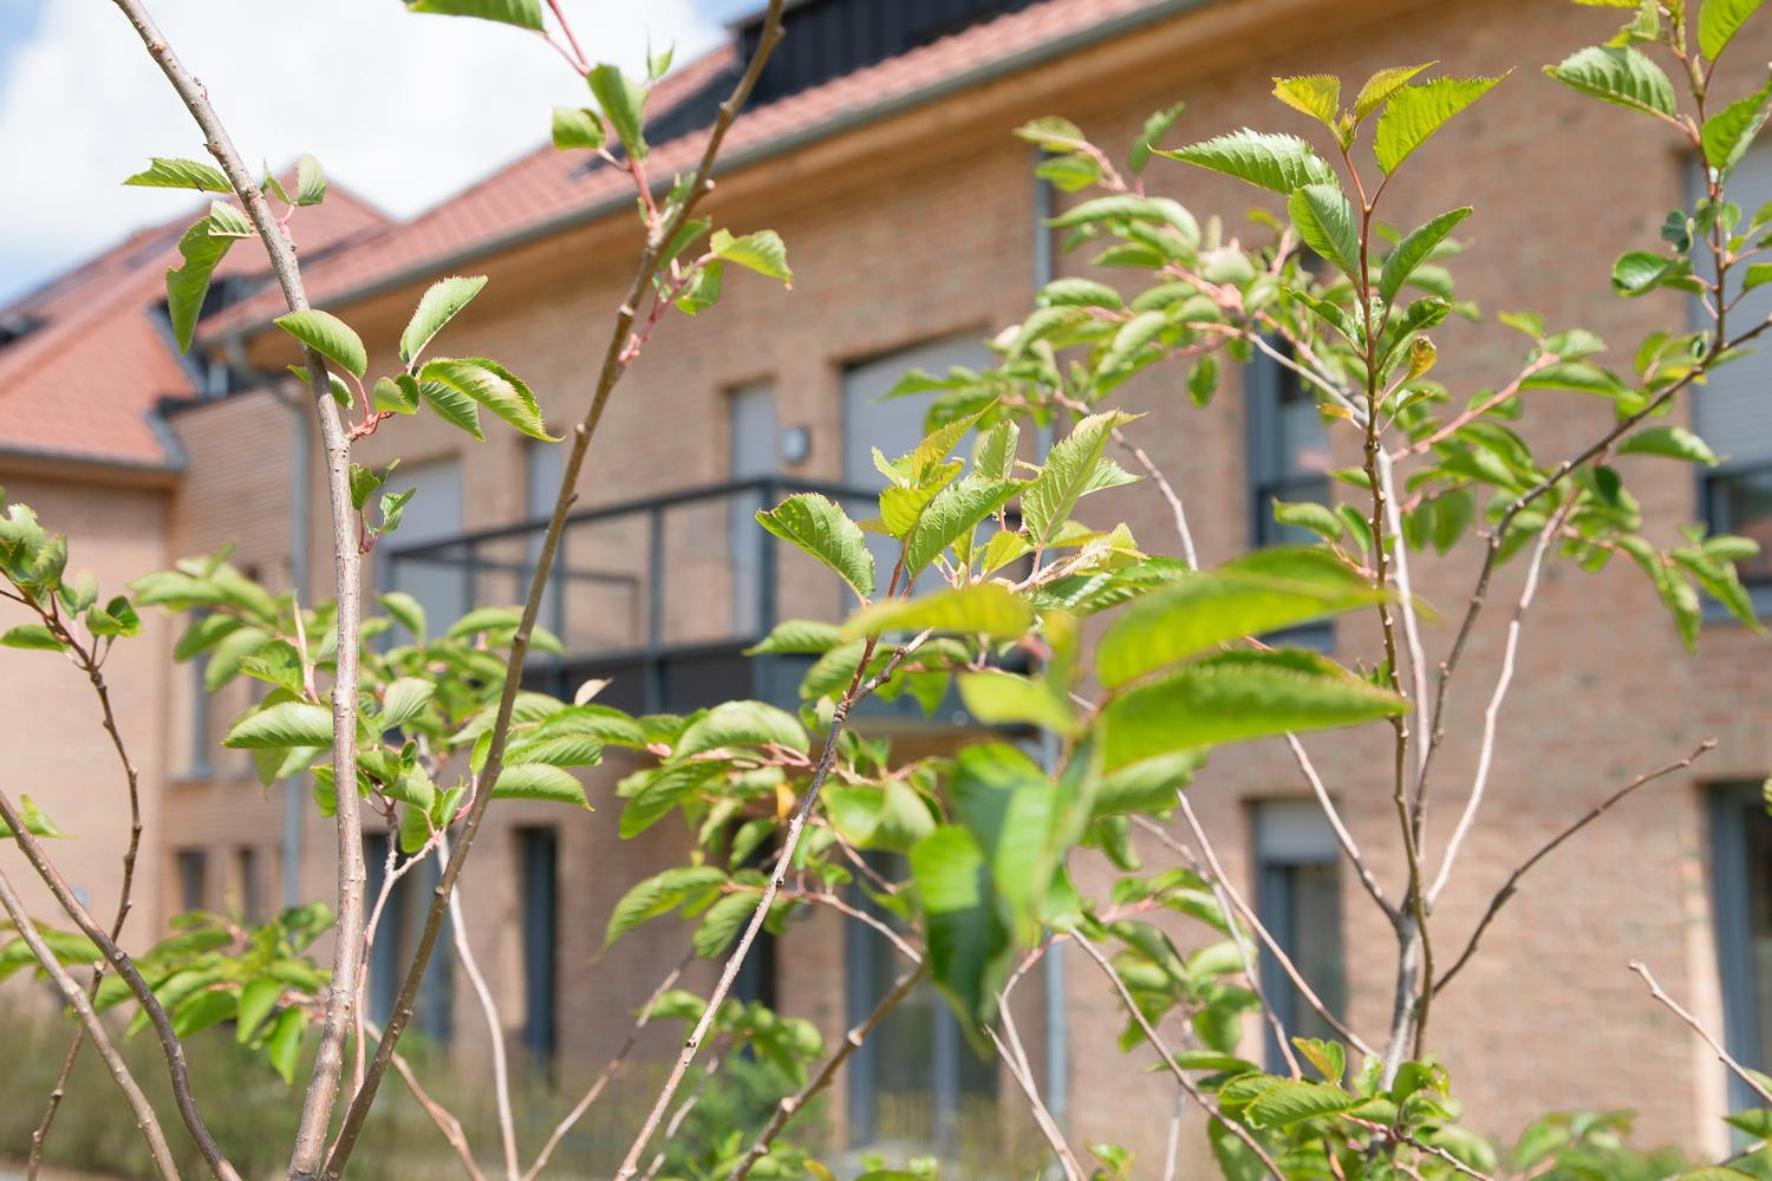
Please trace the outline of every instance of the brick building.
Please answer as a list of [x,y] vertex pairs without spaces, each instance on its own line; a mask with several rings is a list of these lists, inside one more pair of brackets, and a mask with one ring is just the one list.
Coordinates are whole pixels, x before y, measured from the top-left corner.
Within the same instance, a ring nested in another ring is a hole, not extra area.
[[[835,615],[828,582],[758,547],[748,510],[783,480],[867,490],[867,446],[914,432],[917,406],[875,399],[904,370],[987,358],[981,340],[1026,313],[1039,279],[1080,265],[1055,253],[1041,218],[1065,200],[1034,183],[1032,151],[1008,132],[1031,117],[1063,113],[1104,144],[1128,143],[1149,111],[1185,98],[1178,143],[1241,126],[1306,130],[1268,96],[1271,75],[1330,72],[1357,79],[1382,66],[1440,58],[1457,74],[1520,72],[1425,147],[1392,200],[1397,225],[1471,203],[1459,292],[1491,311],[1530,307],[1625,347],[1683,314],[1668,297],[1623,302],[1607,286],[1613,257],[1647,242],[1685,193],[1693,165],[1646,121],[1561,91],[1535,68],[1610,35],[1609,14],[1555,0],[1005,0],[894,5],[871,0],[809,0],[792,8],[788,40],[731,136],[712,209],[724,224],[781,231],[797,274],[791,293],[741,275],[711,315],[666,322],[616,396],[592,449],[551,621],[568,645],[567,675],[614,670],[618,705],[683,708],[724,696],[782,692],[735,654],[771,618]],[[1545,1109],[1634,1107],[1644,1141],[1716,1149],[1730,1097],[1722,1071],[1624,968],[1640,957],[1748,1062],[1772,1068],[1772,829],[1752,790],[1772,769],[1772,674],[1754,636],[1719,619],[1688,658],[1647,585],[1621,568],[1590,576],[1553,564],[1530,617],[1486,810],[1434,921],[1456,946],[1518,860],[1628,778],[1717,737],[1715,754],[1639,796],[1540,868],[1436,1009],[1436,1042],[1481,1130],[1505,1137]],[[112,583],[225,542],[268,583],[324,596],[330,583],[317,444],[275,376],[292,357],[274,292],[245,271],[199,328],[200,369],[181,364],[150,328],[171,229],[138,237],[5,314],[0,359],[0,483],[71,534],[77,560]],[[309,291],[387,358],[418,294],[440,274],[487,273],[491,284],[451,329],[451,348],[499,357],[530,381],[554,423],[576,421],[589,391],[593,344],[626,283],[637,242],[625,177],[542,148],[413,222],[390,224],[339,191],[300,224]],[[587,816],[529,803],[494,808],[467,877],[468,919],[514,1039],[592,1069],[620,1042],[631,1009],[681,951],[666,929],[599,954],[607,911],[628,884],[681,852],[665,828],[620,843],[611,766],[596,772]],[[113,673],[149,787],[151,835],[137,939],[178,909],[326,896],[333,880],[330,823],[216,755],[213,739],[240,702],[204,704],[158,619]],[[1300,802],[1308,791],[1280,743],[1221,751],[1194,796],[1229,868],[1370,1037],[1389,1014],[1394,940]],[[364,463],[393,458],[419,494],[372,578],[411,589],[440,611],[515,599],[560,456],[502,431],[480,445],[426,416],[396,422],[361,447]],[[1323,478],[1311,444],[1273,429],[1286,410],[1274,386],[1233,371],[1209,410],[1191,408],[1173,371],[1157,371],[1126,394],[1146,447],[1181,488],[1209,564],[1259,544],[1269,494]],[[1120,1010],[1088,961],[1058,956],[1022,999],[1043,1086],[1079,1144],[1115,1139],[1157,1152],[1172,1098],[1112,1047]],[[76,881],[102,898],[123,829],[107,805],[113,774],[94,740],[26,741],[90,713],[79,682],[8,673],[0,682],[0,742],[34,762],[11,770],[81,841],[65,847]],[[1772,420],[1744,397],[1765,370],[1749,360],[1679,410],[1731,460],[1697,485],[1686,467],[1647,458],[1623,462],[1650,519],[1766,531]],[[872,1004],[870,950],[823,914],[788,936],[765,986],[784,1011],[813,1018],[831,1037]],[[1309,743],[1349,825],[1395,895],[1400,877],[1383,734],[1369,729]],[[686,167],[754,29],[740,24],[731,47],[680,68],[650,107],[656,176]],[[1493,611],[1467,656],[1427,850],[1444,850],[1500,654],[1503,620]],[[941,1111],[1011,1088],[935,1019],[921,1041],[880,1051],[917,1064]],[[1456,390],[1491,384],[1518,365],[1519,337],[1490,322],[1437,333],[1445,380]],[[1542,456],[1569,453],[1604,429],[1608,405],[1552,392],[1524,420]],[[899,1062],[864,1053],[847,1072],[834,1116],[847,1143],[867,1144]],[[1253,190],[1159,161],[1150,188],[1240,225]],[[442,975],[419,1024],[469,1057],[483,1051],[484,1030]],[[1168,514],[1148,486],[1108,492],[1094,511],[1164,545]],[[1459,603],[1474,574],[1469,553],[1416,569],[1417,590],[1432,603]],[[1772,47],[1764,22],[1722,66],[1723,87],[1745,94]],[[1375,650],[1375,623],[1340,623],[1331,641],[1344,661]],[[917,741],[955,741],[965,730],[881,716],[871,723]],[[1741,175],[1746,208],[1772,198],[1772,164],[1754,157]],[[81,381],[44,377],[53,340]],[[1425,639],[1443,652],[1452,624],[1441,620]],[[1510,569],[1495,601],[1518,595]]]

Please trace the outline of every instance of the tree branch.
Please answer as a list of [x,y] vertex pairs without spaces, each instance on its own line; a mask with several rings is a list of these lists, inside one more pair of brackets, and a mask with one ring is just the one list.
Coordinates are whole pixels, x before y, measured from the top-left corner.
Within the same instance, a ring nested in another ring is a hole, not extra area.
[[[31,921],[21,901],[4,872],[0,870],[0,904],[23,940],[75,1012],[130,1106],[138,1127],[146,1140],[155,1168],[164,1181],[178,1181],[179,1175],[162,1128],[154,1111],[110,1039],[87,995],[60,962]],[[8,822],[15,832],[22,831],[10,816]]]
[[1661,768],[1639,775],[1593,808],[1542,846],[1513,871],[1491,900],[1486,911],[1459,957],[1432,985],[1436,995],[1448,985],[1474,954],[1482,937],[1501,910],[1517,892],[1520,881],[1541,861],[1583,829],[1641,788],[1666,776],[1688,768],[1717,745],[1716,740],[1707,738],[1685,758]]
[[[342,1073],[344,1042],[357,999],[354,989],[362,943],[364,872],[358,796],[353,790],[337,792],[338,924],[331,989],[326,1006],[319,1047],[290,1163],[291,1178],[310,1178],[320,1159]],[[334,775],[341,785],[356,782],[357,684],[360,611],[359,554],[355,536],[356,517],[350,494],[350,439],[332,399],[326,362],[313,348],[305,348],[305,358],[320,426],[331,506],[338,636],[335,682],[332,693]],[[262,241],[288,308],[293,312],[309,308],[293,246],[234,146],[201,85],[177,58],[140,0],[115,0],[205,135],[206,146],[228,179]]]
[[1718,1059],[1737,1077],[1752,1089],[1768,1106],[1772,1106],[1772,1091],[1756,1076],[1756,1072],[1747,1069],[1727,1051],[1725,1047],[1689,1012],[1663,990],[1646,965],[1640,961],[1632,961],[1628,967],[1644,980],[1653,998],[1668,1008],[1706,1042]]
[[449,894],[459,878],[479,830],[502,768],[512,717],[530,641],[548,584],[568,512],[576,499],[576,488],[590,442],[597,430],[610,397],[631,362],[625,347],[640,303],[662,263],[662,253],[712,186],[711,170],[727,132],[754,87],[765,62],[782,35],[781,12],[784,0],[771,0],[756,49],[747,69],[719,111],[681,205],[667,221],[653,220],[637,268],[616,314],[589,409],[574,431],[556,499],[535,565],[519,625],[513,638],[488,753],[480,777],[481,786],[463,822],[461,834],[438,884],[384,1035],[361,1088],[352,1099],[322,1174],[329,1181],[336,1181],[353,1152],[394,1049],[416,1005],[419,988],[438,939]]

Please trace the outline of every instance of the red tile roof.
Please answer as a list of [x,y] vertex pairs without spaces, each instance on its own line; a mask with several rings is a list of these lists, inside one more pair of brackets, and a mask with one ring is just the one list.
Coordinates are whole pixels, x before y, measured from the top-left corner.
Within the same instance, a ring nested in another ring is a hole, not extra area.
[[[740,115],[730,131],[721,155],[728,168],[739,167],[821,133],[832,134],[872,114],[881,115],[1032,64],[1080,39],[1112,37],[1141,19],[1196,6],[1209,0],[1048,0],[974,25],[931,43]],[[561,153],[544,146],[455,198],[320,265],[303,269],[308,288],[316,302],[338,306],[388,287],[465,264],[467,259],[567,224],[627,210],[632,197],[628,174],[606,166],[586,169],[584,153]],[[648,108],[652,118],[732,65],[735,51],[730,45],[693,62],[660,84]],[[204,326],[207,335],[258,331],[281,308],[271,292],[226,310]],[[655,146],[648,158],[649,175],[660,179],[691,170],[703,149],[704,129]]]
[[[38,326],[0,349],[0,453],[22,453],[142,467],[167,467],[175,460],[154,421],[155,408],[164,398],[195,398],[191,377],[180,361],[158,315],[167,267],[178,265],[177,239],[201,211],[197,208],[183,218],[134,233],[115,246],[0,311],[0,319],[21,318]],[[291,224],[301,246],[310,255],[388,225],[386,216],[335,184],[323,205],[301,210]],[[217,271],[217,278],[268,275],[266,256],[255,239],[236,243]]]

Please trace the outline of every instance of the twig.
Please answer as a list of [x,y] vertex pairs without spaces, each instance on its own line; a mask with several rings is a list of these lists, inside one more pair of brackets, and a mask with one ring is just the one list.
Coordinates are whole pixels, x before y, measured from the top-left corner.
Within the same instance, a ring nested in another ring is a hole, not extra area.
[[468,810],[455,848],[444,869],[382,1041],[364,1083],[350,1103],[322,1175],[329,1181],[337,1181],[355,1148],[391,1054],[416,1005],[419,988],[438,939],[448,892],[454,888],[475,840],[500,772],[529,643],[550,578],[566,516],[576,498],[576,487],[590,442],[600,423],[610,397],[631,362],[624,351],[639,305],[661,264],[663,252],[712,186],[711,171],[729,127],[751,92],[767,58],[782,35],[781,15],[783,0],[771,0],[755,52],[743,76],[719,110],[698,165],[673,216],[652,222],[639,262],[616,314],[589,408],[574,432],[552,514],[536,562],[519,625],[513,638],[488,752],[480,777],[484,787]]
[[[129,1103],[137,1125],[146,1140],[156,1170],[165,1181],[178,1181],[179,1175],[163,1131],[151,1106],[110,1039],[86,993],[62,965],[34,925],[4,871],[0,871],[0,905],[39,963],[74,1010],[120,1089]],[[16,833],[22,830],[14,819],[8,816],[7,821]]]
[[1186,1093],[1178,1091],[1173,1112],[1170,1121],[1165,1153],[1165,1163],[1162,1181],[1176,1181],[1181,1135],[1181,1127],[1186,1108]]
[[1684,758],[1660,768],[1637,776],[1549,840],[1515,869],[1493,897],[1464,949],[1457,959],[1432,985],[1436,994],[1446,987],[1472,957],[1482,937],[1499,913],[1517,892],[1520,881],[1541,861],[1582,830],[1639,789],[1669,775],[1688,768],[1717,745],[1715,739],[1706,739]]
[[1211,1113],[1257,1157],[1270,1175],[1278,1181],[1286,1181],[1284,1173],[1262,1145],[1240,1122],[1222,1116],[1215,1106],[1187,1075],[1136,1002],[1129,989],[1102,951],[1078,931],[1073,939],[1096,963],[1114,986],[1122,1001],[1150,1045],[1158,1054],[1183,1091],[1201,1107]]
[[1429,905],[1436,902],[1448,884],[1455,860],[1481,806],[1493,761],[1500,711],[1511,685],[1524,617],[1535,597],[1546,556],[1560,523],[1574,503],[1572,497],[1538,538],[1528,565],[1524,587],[1509,623],[1500,673],[1485,712],[1477,766],[1470,793],[1447,847],[1442,863],[1428,894]]
[[1437,1158],[1461,1175],[1483,1181],[1495,1181],[1490,1176],[1474,1169],[1446,1150],[1424,1142],[1412,1135],[1403,1132],[1398,1128],[1353,1116],[1344,1116],[1348,1121],[1394,1143],[1404,1145]]
[[[337,644],[335,682],[332,693],[334,773],[339,784],[356,781],[356,699],[360,605],[359,553],[354,538],[356,519],[350,491],[350,441],[331,396],[328,371],[321,355],[309,346],[304,351],[321,432],[331,505],[335,571]],[[179,60],[139,0],[115,0],[205,135],[206,146],[227,177],[262,240],[288,308],[294,313],[309,308],[293,247],[209,101],[205,89]],[[353,989],[334,987],[328,996],[318,1051],[290,1163],[291,1177],[310,1178],[320,1159],[342,1073],[344,1040],[357,997]],[[356,981],[362,940],[364,873],[358,796],[353,790],[337,792],[338,922],[333,981]]]
[[1290,748],[1344,853],[1354,868],[1359,881],[1380,909],[1394,924],[1398,916],[1398,910],[1389,900],[1364,859],[1350,832],[1346,827],[1324,783],[1296,734],[1288,733],[1286,737]]
[[1632,961],[1628,967],[1644,980],[1653,998],[1668,1008],[1704,1040],[1722,1063],[1761,1098],[1767,1105],[1772,1106],[1772,1092],[1756,1073],[1741,1065],[1726,1049],[1696,1018],[1663,990],[1647,966],[1642,961]]
[[1152,480],[1169,507],[1173,524],[1183,548],[1184,557],[1190,569],[1199,570],[1198,556],[1188,523],[1184,505],[1179,495],[1161,470],[1141,447],[1131,441],[1120,428],[1116,427],[1111,434],[1114,440],[1129,453]]
[[[1324,1003],[1284,950],[1230,881],[1218,859],[1215,851],[1184,792],[1177,791],[1179,810],[1192,831],[1214,879],[1221,884],[1235,911],[1242,916],[1289,978],[1299,994],[1327,1024],[1351,1045],[1370,1056],[1376,1056],[1376,1051]],[[1155,826],[1157,832],[1166,837],[1159,826]]]
[[[1018,1040],[1014,1038],[1012,1028],[1007,1023],[1003,1034],[989,1027],[986,1032],[998,1054],[1028,1101],[1036,1122],[1058,1161],[1067,1181],[1082,1181],[1085,1176],[1073,1151],[1063,1137],[1039,1093]],[[1006,1046],[1005,1035],[1013,1039]]]
[[[511,1099],[510,1081],[504,1030],[498,1008],[471,948],[458,889],[452,889],[448,898],[453,943],[486,1021],[492,1051],[495,1100],[505,1166],[508,1181],[519,1181],[520,1167]],[[446,863],[448,856],[448,843],[446,836],[437,843],[436,855],[440,863]]]
[[653,1181],[666,1162],[669,1144],[675,1139],[680,1128],[706,1091],[707,1087],[716,1075],[731,1049],[729,1042],[712,1056],[704,1067],[700,1078],[688,1096],[679,1105],[664,1129],[661,1146],[654,1156],[643,1176],[642,1181]]
[[846,1033],[838,1047],[825,1061],[817,1073],[797,1093],[782,1098],[750,1148],[729,1174],[729,1181],[745,1181],[754,1166],[768,1153],[770,1146],[794,1115],[830,1084],[837,1072],[888,1014],[911,993],[927,974],[927,964],[919,961],[915,968],[900,978],[882,1000],[865,1018]]
[[[150,1020],[166,1060],[173,1093],[183,1121],[213,1174],[222,1181],[240,1181],[239,1175],[220,1150],[196,1106],[183,1049],[164,1010],[126,952],[101,928],[48,858],[39,839],[27,827],[23,817],[6,794],[0,790],[0,818],[12,832],[18,846],[62,908],[122,978]],[[94,1036],[92,1025],[87,1026],[89,1036]]]
[[1403,531],[1391,456],[1381,448],[1377,456],[1377,471],[1382,488],[1385,511],[1384,528],[1394,540],[1394,575],[1405,640],[1410,656],[1411,688],[1421,741],[1417,742],[1416,781],[1416,804],[1414,813],[1415,839],[1418,849],[1421,840],[1422,812],[1419,801],[1427,748],[1425,737],[1429,730],[1427,679],[1427,663],[1421,638],[1408,561],[1408,547]]
[[653,1011],[661,997],[675,985],[682,974],[697,956],[692,948],[663,978],[640,1010],[625,1040],[571,1110],[556,1125],[528,1170],[524,1173],[522,1181],[533,1181],[547,1165],[553,1153],[565,1136],[597,1100],[636,1045],[641,1032],[651,1020]]
[[[487,1181],[479,1167],[460,1121],[423,1088],[410,1064],[404,1056],[396,1053],[393,1058],[393,1065],[413,1096],[451,1146],[471,1181]],[[372,1022],[364,1022],[365,1031],[379,1042],[381,1029]]]

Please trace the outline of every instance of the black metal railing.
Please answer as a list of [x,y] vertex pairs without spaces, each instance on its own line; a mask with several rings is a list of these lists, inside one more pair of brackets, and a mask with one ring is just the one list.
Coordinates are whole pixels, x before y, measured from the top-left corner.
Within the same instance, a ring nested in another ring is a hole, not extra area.
[[[782,546],[753,520],[755,511],[796,492],[815,492],[837,500],[856,518],[875,516],[877,492],[866,488],[766,476],[691,488],[573,511],[566,520],[538,621],[562,641],[563,655],[532,655],[531,680],[563,693],[590,677],[610,677],[612,683],[601,699],[627,709],[683,711],[729,696],[790,701],[806,661],[748,660],[741,654],[786,617],[841,620],[847,594],[792,546]],[[518,604],[526,597],[547,525],[544,517],[383,552],[380,571],[381,588],[411,592],[425,607],[435,629],[479,606]]]

